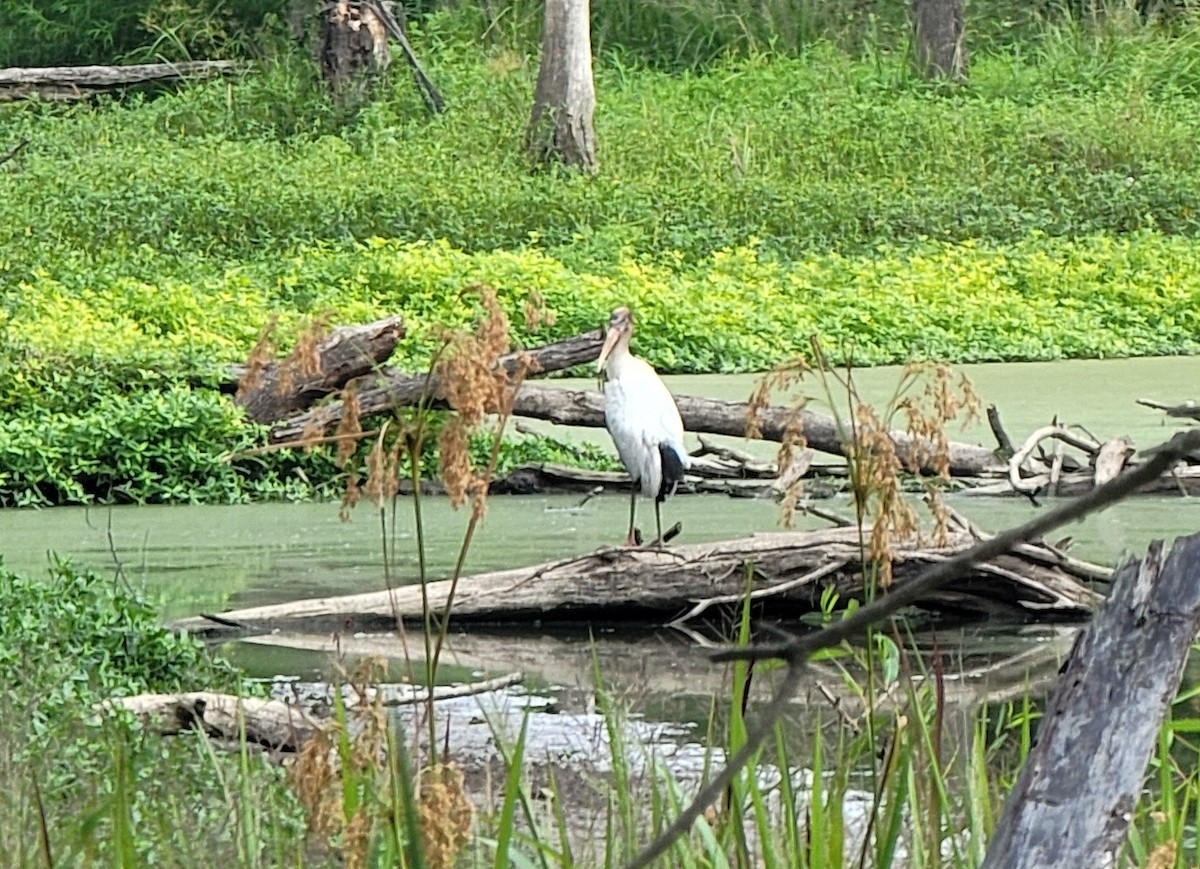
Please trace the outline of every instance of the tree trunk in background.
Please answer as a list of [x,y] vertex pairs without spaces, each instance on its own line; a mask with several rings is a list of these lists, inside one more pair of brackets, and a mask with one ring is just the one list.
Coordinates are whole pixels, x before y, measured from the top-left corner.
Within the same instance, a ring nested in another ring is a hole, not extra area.
[[346,0],[339,0],[326,6],[321,19],[321,45],[319,55],[323,75],[336,93],[343,94],[351,87],[360,90],[368,74],[383,72],[392,61],[385,25],[368,4]]
[[560,161],[589,173],[597,169],[593,123],[595,100],[590,42],[589,0],[546,0],[541,61],[527,140],[528,152],[539,162]]
[[964,0],[913,0],[912,12],[915,58],[918,71],[928,79],[945,78],[964,81],[967,75],[968,59],[965,43],[964,10]]

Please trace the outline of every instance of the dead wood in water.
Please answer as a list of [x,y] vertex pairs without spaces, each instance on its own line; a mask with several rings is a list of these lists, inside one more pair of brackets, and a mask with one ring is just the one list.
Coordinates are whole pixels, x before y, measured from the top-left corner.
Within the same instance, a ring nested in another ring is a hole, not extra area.
[[1144,560],[1126,563],[1115,575],[1111,596],[1092,624],[1082,631],[1039,725],[1038,742],[1028,757],[991,840],[983,867],[1114,867],[1143,787],[1145,771],[1159,738],[1161,722],[1178,690],[1184,665],[1200,622],[1200,534],[1178,540],[1164,559],[1161,542],[1152,543]]
[[12,101],[33,96],[46,100],[65,101],[84,99],[99,93],[119,88],[155,82],[172,82],[231,74],[239,70],[235,61],[217,60],[111,66],[85,66],[0,69],[0,102]]
[[368,324],[334,329],[328,337],[316,344],[308,360],[293,359],[280,363],[272,360],[259,367],[238,369],[239,388],[236,400],[245,410],[248,417],[257,422],[266,423],[308,407],[314,402],[342,389],[350,380],[374,370],[390,357],[405,332],[400,316],[391,316]]
[[[517,416],[549,421],[557,424],[588,427],[604,427],[603,396],[597,391],[580,391],[538,386],[525,382],[514,399],[513,413]],[[757,412],[756,419],[764,440],[780,441],[792,425],[798,423],[810,449],[844,457],[848,450],[835,419],[821,414],[774,405]],[[686,429],[690,433],[706,433],[745,438],[751,409],[747,402],[721,401],[683,395],[675,397]],[[428,376],[387,371],[375,386],[358,391],[359,414],[364,418],[437,396],[437,382]],[[535,372],[552,372],[595,360],[603,343],[604,334],[597,330],[524,353],[536,361]],[[296,440],[306,432],[332,429],[340,420],[344,409],[338,401],[280,421],[271,431],[271,440],[276,444]],[[1005,467],[991,450],[978,446],[951,442],[948,449],[951,475],[973,477],[1003,473]],[[934,444],[895,430],[890,435],[903,462],[918,466],[924,472],[933,472]],[[521,354],[511,354],[500,361],[514,371]]]
[[[359,415],[365,417],[386,413],[397,407],[414,405],[424,401],[438,406],[438,380],[430,374],[415,375],[392,370],[380,372],[374,383],[365,386],[356,392]],[[603,344],[604,334],[598,330],[537,348],[505,355],[497,363],[511,375],[515,373],[522,362],[529,366],[530,374],[547,373],[564,369],[596,359]],[[339,424],[344,412],[342,401],[336,401],[284,419],[270,431],[271,442],[283,443],[301,438],[306,432],[327,430]],[[281,414],[271,421],[282,419],[287,414]]]
[[[295,752],[310,738],[326,726],[332,707],[333,692],[338,689],[347,708],[378,703],[385,707],[420,704],[430,699],[430,691],[425,687],[406,684],[374,684],[356,687],[326,683],[302,683],[283,680],[274,685],[274,693],[286,699],[262,699],[211,692],[194,692],[175,694],[145,694],[111,699],[97,705],[97,711],[126,710],[133,713],[155,732],[164,735],[175,735],[198,729],[214,739],[237,746],[244,735],[246,742],[282,752]],[[436,702],[505,689],[523,681],[523,674],[515,672],[479,682],[433,686],[432,699]]]
[[[791,614],[814,609],[824,588],[831,585],[842,598],[861,597],[864,591],[859,532],[854,527],[815,531],[765,534],[743,539],[667,548],[614,548],[543,565],[480,574],[460,580],[451,615],[456,622],[587,621],[605,623],[637,621],[661,624],[741,598],[750,574],[752,596],[763,613]],[[1091,573],[1082,572],[1057,552],[1029,544],[1040,553],[1035,559],[1021,549],[977,564],[944,589],[920,600],[921,606],[964,613],[1034,613],[1067,618],[1087,616],[1102,598],[1085,584],[1104,570],[1090,565]],[[298,601],[222,613],[217,621],[200,617],[177,622],[176,627],[205,635],[301,627],[347,632],[384,629],[394,624],[394,615],[415,622],[422,618],[422,591],[414,584],[387,591]],[[893,591],[930,566],[944,561],[969,548],[975,538],[962,532],[944,549],[911,542],[895,547]],[[436,611],[444,608],[452,583],[441,581],[427,584],[428,606]]]
[[1154,409],[1162,411],[1169,417],[1178,418],[1189,418],[1195,420],[1200,420],[1200,406],[1191,400],[1181,404],[1171,405],[1147,399],[1136,399],[1138,404]]

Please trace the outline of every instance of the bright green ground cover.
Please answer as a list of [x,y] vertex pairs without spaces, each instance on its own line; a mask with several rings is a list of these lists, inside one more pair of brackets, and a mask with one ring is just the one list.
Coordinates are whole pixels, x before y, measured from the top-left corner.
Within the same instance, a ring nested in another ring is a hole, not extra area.
[[[189,87],[179,94],[72,108],[4,107],[4,135],[32,140],[20,157],[0,166],[0,366],[0,504],[78,502],[97,497],[157,501],[305,497],[334,475],[328,457],[279,455],[224,461],[261,438],[215,390],[224,364],[242,359],[272,315],[293,331],[325,310],[344,323],[402,312],[411,329],[397,362],[418,367],[427,359],[433,325],[470,320],[458,290],[479,279],[497,286],[525,343],[548,340],[596,326],[616,303],[633,304],[639,316],[638,350],[665,372],[761,370],[804,348],[815,333],[835,355],[869,365],[917,358],[974,361],[1192,353],[1200,346],[1200,157],[1200,37],[1143,31],[1095,38],[1077,30],[1043,41],[1035,53],[975,56],[970,87],[946,91],[910,80],[900,58],[852,59],[827,46],[796,59],[757,57],[676,75],[602,62],[597,67],[602,172],[594,178],[531,171],[519,147],[536,69],[527,57],[466,42],[449,16],[434,16],[414,36],[453,110],[430,120],[402,74],[361,111],[332,107],[294,59],[237,82]],[[525,335],[518,312],[530,290],[539,290],[559,317],[552,328]]]

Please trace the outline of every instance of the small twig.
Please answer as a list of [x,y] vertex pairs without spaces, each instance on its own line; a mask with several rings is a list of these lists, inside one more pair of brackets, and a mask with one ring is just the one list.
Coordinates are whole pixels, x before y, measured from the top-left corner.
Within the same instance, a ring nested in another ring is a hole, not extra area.
[[809,502],[805,502],[797,506],[799,510],[807,515],[811,515],[831,523],[836,527],[849,527],[854,524],[852,520],[833,511],[816,506]]
[[728,649],[712,656],[713,661],[781,659],[788,663],[783,681],[757,723],[747,731],[743,745],[667,828],[628,864],[628,869],[643,869],[665,854],[674,842],[687,831],[754,756],[791,704],[791,695],[799,685],[808,657],[814,652],[859,635],[868,628],[948,584],[972,565],[1004,554],[1018,544],[1037,538],[1053,529],[1107,507],[1155,479],[1190,452],[1200,448],[1200,428],[1181,433],[1154,450],[1146,462],[1103,485],[1024,524],[996,535],[929,569],[910,582],[902,584],[821,631],[783,643]]
[[579,509],[583,507],[591,500],[598,495],[604,492],[604,486],[597,486],[592,489],[575,505],[575,509]]

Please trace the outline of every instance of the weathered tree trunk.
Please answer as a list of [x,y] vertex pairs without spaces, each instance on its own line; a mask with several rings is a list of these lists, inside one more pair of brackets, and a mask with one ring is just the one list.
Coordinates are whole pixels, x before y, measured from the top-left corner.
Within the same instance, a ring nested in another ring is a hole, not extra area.
[[965,42],[964,11],[964,0],[912,0],[912,14],[915,60],[918,71],[927,78],[945,78],[962,81],[967,76],[968,58]]
[[233,74],[239,69],[235,61],[189,61],[191,62],[145,64],[122,66],[91,66],[0,69],[0,102],[16,100],[35,95],[43,99],[65,101],[83,99],[108,90],[154,82],[167,82]]
[[542,44],[542,53],[531,118],[527,134],[527,147],[532,157],[539,162],[559,161],[592,173],[597,167],[593,117],[595,101],[590,41],[589,0],[546,0]]
[[369,75],[382,73],[391,63],[391,54],[385,25],[371,4],[352,0],[337,0],[326,6],[321,21],[321,45],[319,57],[323,75],[336,93],[343,94],[362,87]]
[[315,401],[341,389],[349,380],[372,371],[390,357],[398,342],[404,335],[403,321],[399,316],[392,316],[369,324],[335,329],[328,338],[318,343],[311,357],[306,360],[292,358],[281,364],[271,360],[260,368],[249,369],[242,367],[239,372],[239,388],[236,400],[245,410],[250,419],[264,423],[273,421],[309,406]]
[[[860,597],[864,590],[859,531],[855,527],[819,531],[766,534],[744,539],[666,548],[615,548],[538,566],[480,574],[460,580],[452,611],[455,621],[585,620],[603,622],[647,621],[654,624],[694,617],[711,606],[734,604],[744,596],[748,573],[753,576],[751,597],[765,610],[787,613],[812,610],[825,586],[833,586],[841,597]],[[924,605],[961,612],[1054,613],[1058,618],[1088,615],[1102,598],[1081,583],[1074,567],[1049,549],[1033,559],[1020,551],[977,565]],[[294,602],[223,613],[219,622],[205,617],[184,620],[175,626],[202,633],[304,626],[348,632],[388,628],[397,618],[420,621],[424,596],[419,585],[407,585],[388,591]],[[975,539],[960,534],[948,548],[931,548],[912,542],[897,548],[893,561],[894,587],[972,544]],[[451,591],[450,581],[437,581],[425,585],[429,607],[441,611]],[[1103,569],[1088,565],[1089,580]]]
[[1144,782],[1145,768],[1154,751],[1163,718],[1178,689],[1183,668],[1200,622],[1200,534],[1178,540],[1164,561],[1161,542],[1154,542],[1142,562],[1129,562],[1117,571],[1109,600],[1079,638],[1041,720],[1037,740],[1014,787],[988,849],[983,869],[1106,867],[1115,865]]

